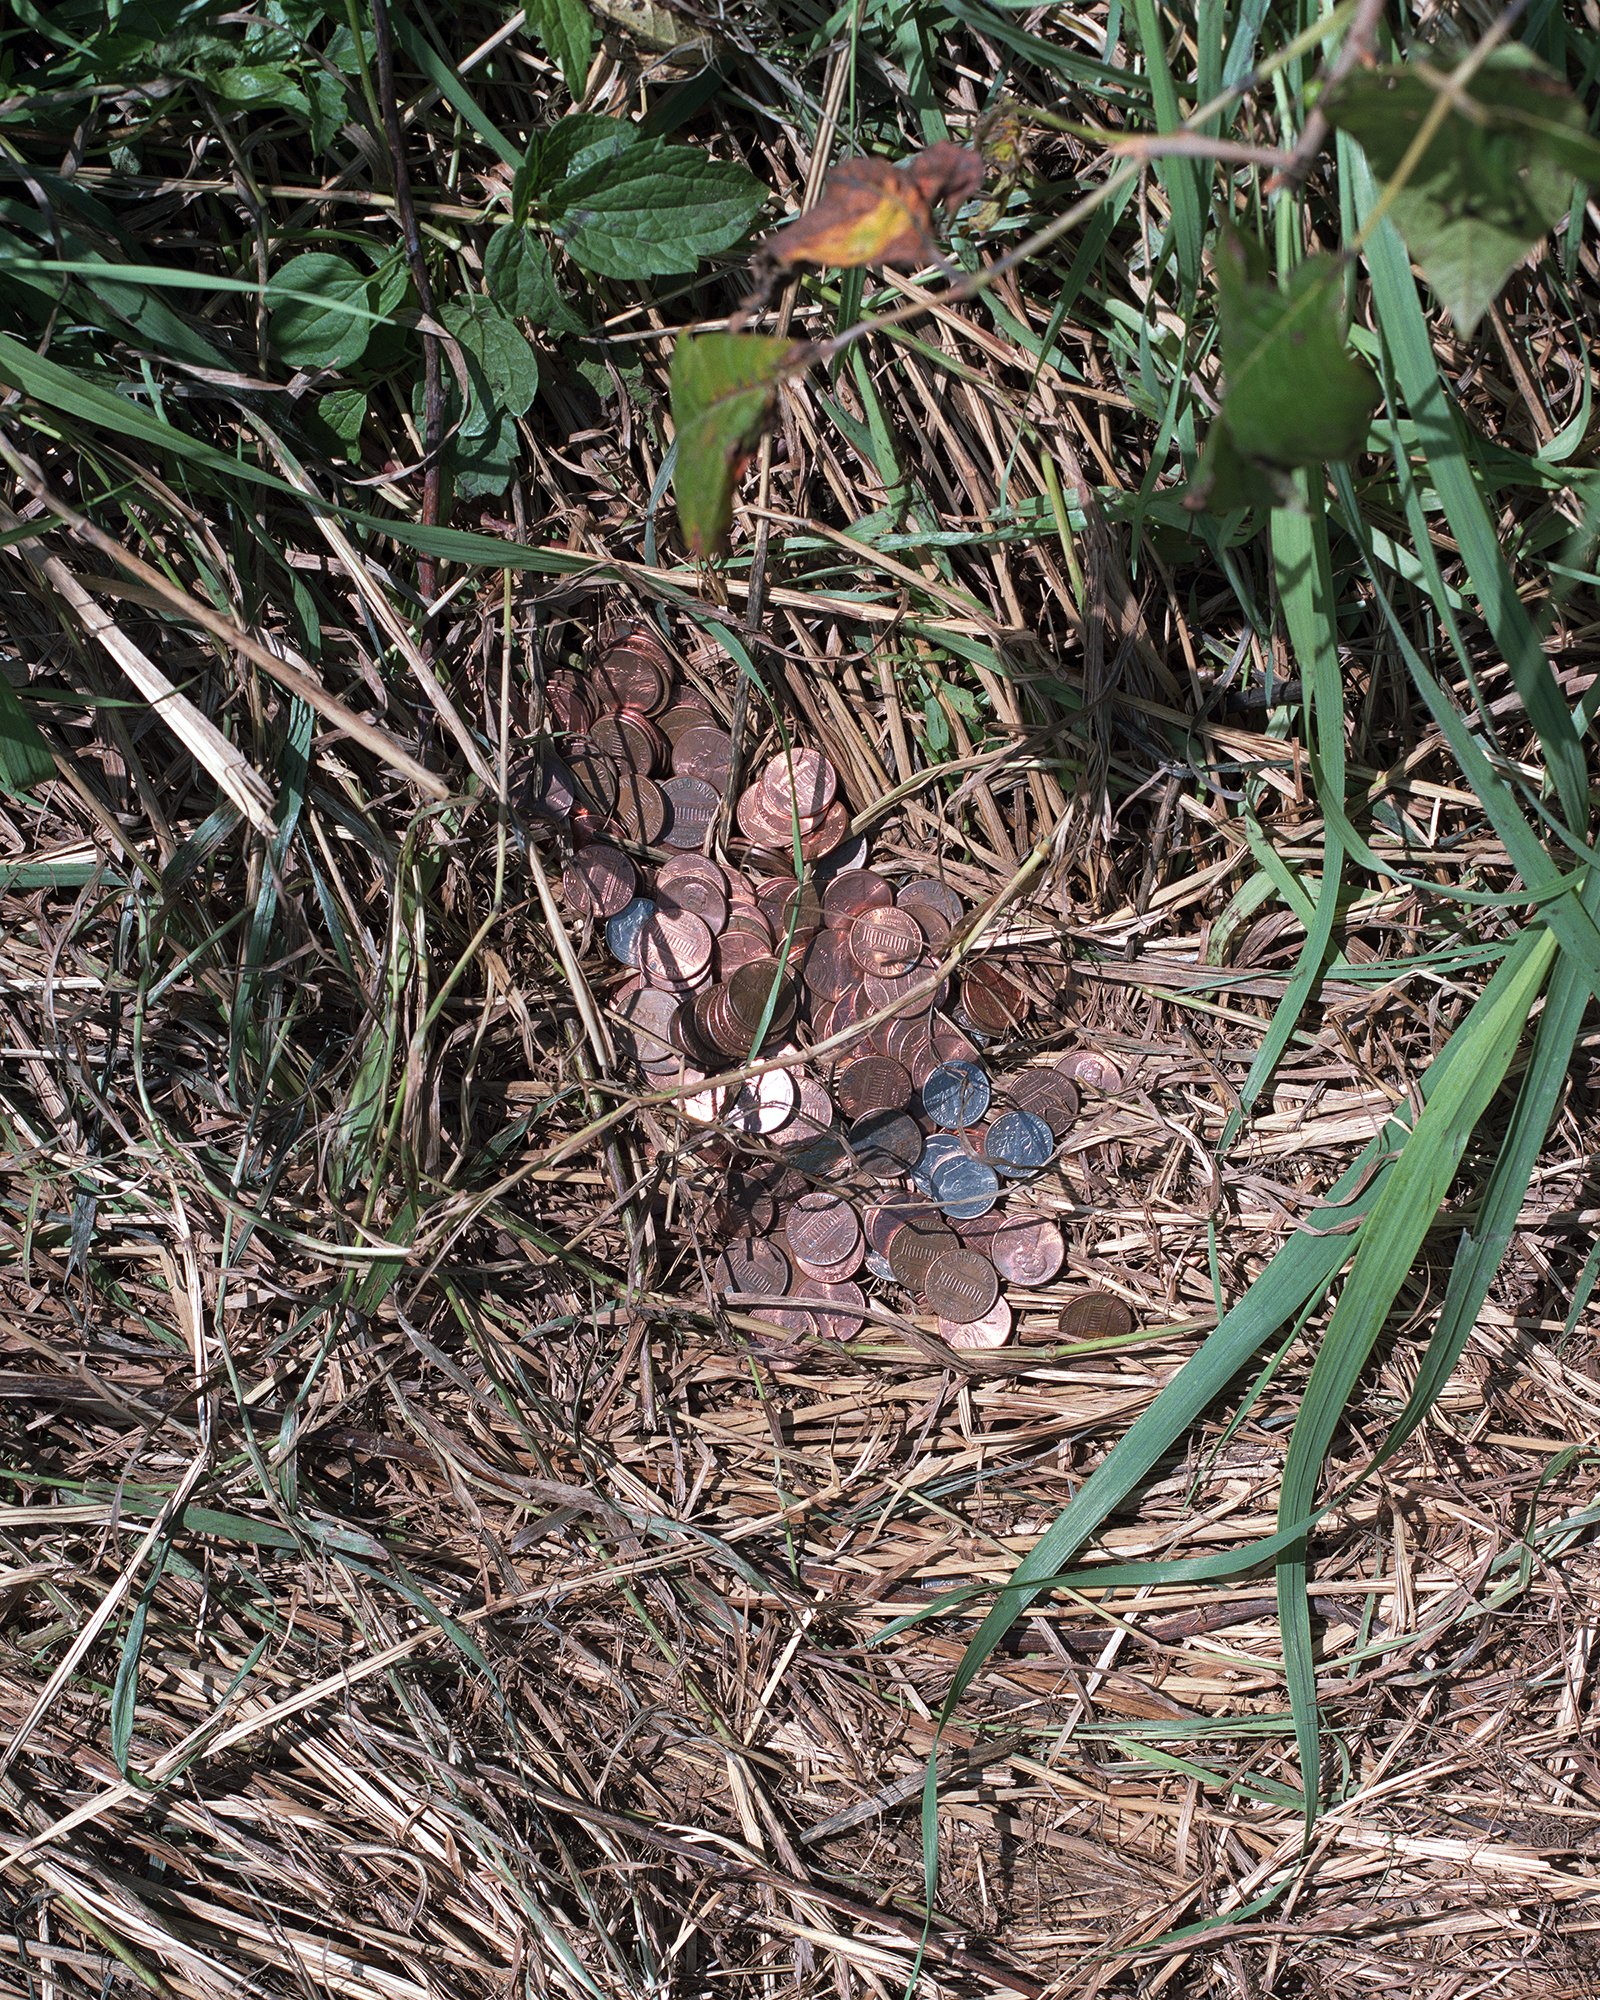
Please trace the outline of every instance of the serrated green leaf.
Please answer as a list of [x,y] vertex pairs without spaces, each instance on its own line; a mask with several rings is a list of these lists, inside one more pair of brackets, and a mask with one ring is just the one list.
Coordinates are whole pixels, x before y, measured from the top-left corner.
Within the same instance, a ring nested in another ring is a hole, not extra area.
[[1380,390],[1371,369],[1351,352],[1345,339],[1338,259],[1313,255],[1295,269],[1284,289],[1254,274],[1249,244],[1237,231],[1225,230],[1218,244],[1216,261],[1222,358],[1226,387],[1222,418],[1242,457],[1265,467],[1293,468],[1348,458],[1359,449]]
[[745,235],[767,201],[767,188],[740,164],[713,160],[697,149],[651,138],[641,141],[570,179],[552,192],[548,205],[552,222],[570,254],[584,268],[600,276],[629,279],[693,272],[701,257],[730,247]]
[[[1327,93],[1322,103],[1331,120],[1361,144],[1377,177],[1387,184],[1388,211],[1412,256],[1463,334],[1471,332],[1511,272],[1569,208],[1574,179],[1600,183],[1600,145],[1588,133],[1584,108],[1558,77],[1525,48],[1514,43],[1497,49],[1464,81],[1423,61],[1352,73]],[[1399,175],[1407,154],[1442,97],[1450,105],[1420,156]]]
[[368,401],[366,391],[356,388],[339,388],[321,395],[316,401],[316,415],[347,447],[355,444],[367,414]]
[[443,305],[439,318],[460,343],[467,356],[475,393],[491,419],[497,415],[519,417],[531,406],[538,388],[538,365],[533,350],[513,318],[489,297],[469,296]]
[[7,680],[0,674],[0,788],[13,795],[21,795],[55,776],[55,761],[47,743]]
[[670,398],[677,448],[674,488],[680,525],[692,554],[709,557],[723,545],[731,520],[733,487],[743,463],[762,435],[770,416],[782,362],[793,344],[780,337],[725,333],[680,337],[675,348],[670,369]]
[[347,368],[362,356],[371,335],[372,323],[368,316],[370,279],[345,258],[329,252],[308,252],[290,259],[268,282],[265,295],[270,311],[267,337],[280,358],[296,367]]
[[490,295],[504,311],[555,334],[587,332],[586,323],[570,306],[556,284],[550,252],[542,239],[527,228],[510,222],[495,231],[484,253],[484,279]]
[[525,0],[525,17],[528,28],[551,58],[560,66],[567,88],[576,100],[583,92],[594,42],[594,20],[583,0]]

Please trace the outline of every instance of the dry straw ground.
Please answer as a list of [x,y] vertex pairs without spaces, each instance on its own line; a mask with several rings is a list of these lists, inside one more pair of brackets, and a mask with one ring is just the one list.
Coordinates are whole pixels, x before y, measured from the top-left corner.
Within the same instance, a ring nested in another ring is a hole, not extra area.
[[[438,615],[415,624],[410,556],[261,490],[257,531],[132,441],[11,424],[4,655],[62,755],[54,782],[0,805],[0,1881],[0,1989],[40,1996],[897,1994],[1088,1994],[1575,1999],[1600,1990],[1595,1864],[1600,1362],[1590,1296],[1600,1047],[1582,1039],[1502,1270],[1449,1386],[1409,1444],[1316,1527],[1312,1583],[1328,1803],[1307,1847],[1270,1569],[1226,1583],[1046,1594],[984,1666],[937,1743],[935,1722],[985,1597],[883,1636],[941,1589],[996,1585],[1418,1082],[1524,912],[1355,876],[1330,969],[1240,1136],[1216,1148],[1301,949],[1325,833],[1293,706],[1256,699],[1295,674],[1256,544],[1209,550],[1165,503],[1182,474],[1140,375],[1137,330],[1180,332],[1150,259],[1163,197],[1153,178],[1121,212],[1076,308],[1050,326],[1069,254],[799,387],[751,483],[723,579],[677,564],[659,494],[667,330],[729,309],[739,287],[599,287],[611,366],[638,372],[607,402],[550,356],[503,514],[521,542],[575,558],[562,576],[447,567]],[[953,1366],[905,1328],[776,1360],[712,1305],[695,1230],[696,1145],[661,1107],[569,1144],[630,1086],[597,1073],[583,1018],[601,956],[539,893],[559,851],[503,811],[548,669],[623,610],[651,614],[759,755],[771,720],[707,629],[726,618],[798,738],[828,751],[884,864],[939,862],[975,904],[1007,891],[984,947],[1014,953],[1048,998],[1038,1039],[1111,1052],[1128,1088],[1091,1106],[1043,1196],[1068,1229],[1069,1271],[1023,1318],[1029,1343]],[[394,229],[382,154],[348,143],[311,179],[295,146],[158,135],[138,170],[106,151],[133,107],[111,94],[87,129],[80,183],[118,204],[152,261],[203,265],[240,230]],[[1351,802],[1376,850],[1437,890],[1515,888],[1506,857],[1351,570],[1340,578]],[[1272,1533],[1284,1452],[1326,1306],[1267,1349],[1100,1537],[1116,1558],[1215,1555]],[[1475,425],[1532,452],[1576,407],[1600,289],[1591,238],[1520,274],[1480,340],[1435,351]],[[856,82],[847,36],[800,69],[805,116],[790,116],[757,22],[718,25],[745,83],[691,135],[758,168],[785,214],[842,136]],[[1364,1465],[1404,1401],[1507,1097],[1499,1099],[1412,1273],[1330,1456],[1330,1493]],[[402,63],[412,179],[436,256],[474,283],[493,160]],[[1043,107],[1059,79],[967,31],[907,83],[908,41],[860,58],[876,118],[927,93],[966,132],[996,82]],[[249,368],[219,385],[173,370],[197,429],[292,483],[331,484],[279,445]],[[463,75],[509,131],[564,108],[557,72],[514,27]],[[1457,697],[1486,704],[1513,765],[1540,759],[1501,660],[1479,632],[1470,690],[1416,592],[1404,616]],[[613,32],[587,84],[589,110],[651,104],[683,74]],[[417,444],[376,398],[363,503],[417,515]],[[1054,1306],[1090,1281],[1129,1301],[1140,1330],[1113,1351],[1053,1343]],[[1578,599],[1551,612],[1550,658],[1569,697],[1593,683],[1598,626]],[[1024,117],[1038,187],[1092,185],[1105,155]],[[924,1939],[920,1786],[938,1750],[938,1907]],[[1550,495],[1514,485],[1496,497],[1507,544],[1540,550]],[[1096,52],[1105,19],[1060,16],[1027,34]],[[293,833],[263,843],[246,815],[294,797]],[[291,568],[320,620],[315,660],[287,603]],[[152,707],[140,655],[193,705]],[[804,291],[795,324],[826,333],[833,307]],[[1469,584],[1441,528],[1446,583]]]

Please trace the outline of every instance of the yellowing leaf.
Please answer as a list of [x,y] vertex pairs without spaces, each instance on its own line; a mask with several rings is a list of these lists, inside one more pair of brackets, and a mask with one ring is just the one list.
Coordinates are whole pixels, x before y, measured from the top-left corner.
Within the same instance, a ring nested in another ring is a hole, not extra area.
[[976,153],[943,141],[898,165],[868,156],[846,162],[828,174],[815,206],[765,239],[767,256],[782,269],[802,263],[852,268],[870,264],[914,270],[938,255],[932,232],[932,207],[941,200],[953,208],[976,192],[983,179],[983,163]]

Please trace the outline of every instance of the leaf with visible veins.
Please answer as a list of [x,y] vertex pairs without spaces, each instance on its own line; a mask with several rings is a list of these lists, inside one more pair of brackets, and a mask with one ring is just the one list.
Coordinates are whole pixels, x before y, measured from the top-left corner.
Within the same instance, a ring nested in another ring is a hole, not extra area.
[[793,351],[794,343],[782,337],[729,333],[679,337],[670,369],[670,401],[677,447],[674,487],[680,525],[692,554],[704,558],[723,547],[732,518],[732,493],[738,475],[768,426],[784,358]]

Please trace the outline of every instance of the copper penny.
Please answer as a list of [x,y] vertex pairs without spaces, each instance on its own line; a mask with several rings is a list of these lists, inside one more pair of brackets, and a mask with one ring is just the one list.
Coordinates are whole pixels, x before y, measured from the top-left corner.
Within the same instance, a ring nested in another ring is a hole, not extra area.
[[829,1135],[834,1130],[834,1107],[823,1086],[813,1077],[802,1075],[798,1079],[798,1093],[796,1109],[792,1117],[773,1137],[773,1144],[786,1150],[810,1145]]
[[819,1335],[818,1315],[814,1312],[794,1303],[770,1304],[763,1303],[755,1311],[762,1322],[784,1332],[804,1338],[813,1338]]
[[871,1113],[903,1111],[910,1101],[912,1086],[910,1075],[900,1064],[887,1057],[867,1056],[850,1064],[834,1079],[833,1092],[844,1114],[853,1121]]
[[858,1285],[849,1280],[827,1281],[812,1277],[798,1280],[791,1295],[795,1303],[815,1314],[817,1332],[823,1337],[841,1341],[853,1338],[860,1333],[867,1309],[865,1298]]
[[931,1037],[939,1062],[964,1061],[981,1063],[981,1053],[972,1041],[943,1016],[935,1015],[930,1026]]
[[792,822],[786,817],[780,818],[773,812],[768,795],[760,783],[756,781],[739,794],[735,809],[735,819],[740,832],[758,849],[769,852],[788,848],[792,843]]
[[915,1120],[905,1112],[887,1110],[872,1112],[852,1123],[846,1134],[846,1142],[862,1170],[881,1179],[893,1179],[905,1174],[916,1165],[923,1151],[923,1136]]
[[1020,987],[996,967],[983,962],[971,967],[961,980],[961,1005],[966,1017],[979,1032],[992,1035],[1003,1034],[1018,1024],[1027,1012],[1027,1000]]
[[863,971],[891,980],[911,971],[923,954],[925,941],[915,918],[910,913],[892,909],[869,909],[855,920],[848,933],[850,952]]
[[692,776],[676,775],[663,780],[660,787],[667,806],[667,820],[661,836],[663,844],[676,850],[694,850],[699,848],[720,810],[721,798],[717,790],[703,780]]
[[753,1037],[765,1016],[768,1020],[769,1032],[781,1031],[793,1019],[796,1005],[793,981],[785,975],[775,959],[769,958],[737,968],[727,983],[730,1009],[740,1025]]
[[864,1244],[859,1220],[853,1206],[842,1196],[818,1190],[798,1198],[786,1217],[785,1230],[793,1259],[801,1269],[812,1275],[830,1279],[849,1276],[860,1260]]
[[1109,1292],[1093,1291],[1072,1300],[1062,1311],[1058,1325],[1063,1338],[1121,1338],[1132,1332],[1136,1321],[1132,1309],[1122,1300]]
[[602,817],[610,816],[617,804],[621,773],[615,761],[600,750],[590,737],[572,738],[565,747],[566,765],[575,781],[579,795]]
[[564,671],[549,675],[545,683],[544,698],[550,715],[560,730],[570,734],[585,734],[594,719],[595,710],[576,675]]
[[616,915],[637,893],[636,871],[627,856],[618,849],[598,842],[571,855],[563,867],[563,891],[567,901],[575,910],[605,918]]
[[729,918],[728,897],[720,871],[714,863],[697,854],[674,854],[656,870],[654,899],[660,909],[698,915],[715,934],[723,929]]
[[931,1004],[938,1000],[939,990],[931,994],[926,990],[929,974],[928,967],[918,966],[893,976],[868,971],[863,977],[862,988],[873,1012],[886,1008],[895,1008],[896,1017],[914,1021],[923,1021]]
[[672,680],[670,667],[662,658],[629,648],[621,648],[608,653],[593,671],[592,680],[617,708],[648,717],[659,716],[670,704]]
[[815,885],[808,880],[798,885],[792,878],[771,877],[757,886],[756,897],[758,907],[770,926],[774,938],[780,940],[792,934],[797,939],[809,940],[821,929],[821,904]]
[[850,823],[850,813],[842,801],[835,800],[813,826],[802,831],[799,844],[802,857],[806,862],[814,862],[834,852],[846,838]]
[[831,762],[817,750],[802,749],[773,758],[764,769],[760,780],[774,815],[788,821],[792,815],[804,822],[817,820],[833,801],[837,792],[837,773]]
[[691,728],[717,726],[709,706],[697,695],[685,692],[658,720],[658,726],[674,745]]
[[713,1278],[722,1295],[761,1298],[776,1298],[784,1295],[790,1280],[790,1269],[786,1258],[778,1246],[762,1236],[746,1235],[734,1238],[717,1259]]
[[725,792],[731,780],[732,768],[732,738],[727,732],[706,721],[691,727],[680,734],[673,743],[673,769],[675,773],[695,778],[714,786],[720,795]]
[[710,971],[712,936],[704,921],[691,913],[674,913],[657,909],[645,922],[640,930],[637,949],[639,969],[651,984],[678,987],[693,985]]
[[822,930],[809,942],[803,965],[803,980],[808,991],[819,1000],[829,1001],[837,998],[859,975],[841,934],[834,930]]
[[619,1010],[624,1024],[623,1032],[632,1048],[636,1060],[648,1071],[659,1071],[676,1067],[678,1051],[671,1035],[681,1007],[677,996],[659,988],[641,985],[622,1002]]
[[1054,1137],[1059,1140],[1068,1132],[1078,1116],[1082,1099],[1076,1084],[1055,1066],[1041,1066],[1025,1069],[1009,1079],[1004,1088],[1004,1095],[1011,1106],[1039,1117],[1049,1126]]
[[1119,1093],[1123,1087],[1123,1078],[1115,1064],[1098,1052],[1083,1051],[1075,1053],[1063,1059],[1056,1066],[1058,1072],[1067,1079],[1095,1091],[1112,1094]]
[[888,881],[869,869],[841,870],[828,881],[822,895],[823,920],[831,927],[847,929],[868,910],[892,908],[895,895]]
[[798,1099],[798,1086],[794,1076],[780,1069],[766,1072],[745,1082],[728,1101],[724,1119],[731,1129],[755,1136],[774,1134],[794,1115]]
[[1065,1261],[1065,1245],[1060,1227],[1046,1216],[1001,1216],[983,1246],[1000,1276],[1008,1282],[1028,1289],[1048,1283],[1058,1275]]
[[610,824],[635,845],[656,845],[666,825],[667,811],[666,803],[655,781],[630,771],[619,771],[617,793],[609,817]]
[[931,943],[936,945],[947,941],[967,913],[959,895],[946,884],[927,877],[913,877],[899,885],[895,893],[896,905],[914,915]]
[[986,1311],[974,1319],[964,1322],[940,1316],[937,1321],[937,1332],[947,1345],[958,1350],[994,1349],[1003,1346],[1010,1337],[1013,1326],[1013,1310],[1005,1298],[998,1295]]
[[600,753],[613,759],[626,770],[648,777],[665,766],[668,748],[667,739],[645,718],[629,711],[599,716],[589,733],[589,741]]
[[971,1324],[989,1311],[998,1294],[998,1278],[994,1265],[978,1252],[959,1247],[941,1252],[928,1267],[923,1289],[927,1304],[940,1318],[961,1325]]
[[720,1116],[727,1096],[726,1088],[720,1087],[697,1089],[692,1087],[706,1083],[706,1073],[686,1063],[681,1072],[680,1082],[691,1087],[677,1101],[679,1109],[684,1117],[695,1123],[707,1125],[714,1124]]
[[717,937],[715,945],[715,965],[718,977],[726,982],[742,967],[772,959],[772,945],[770,936],[756,933],[736,924],[730,919],[727,928]]
[[922,1295],[931,1266],[942,1256],[960,1249],[959,1238],[935,1212],[931,1217],[918,1213],[910,1215],[890,1232],[883,1252],[897,1280],[914,1294]]

